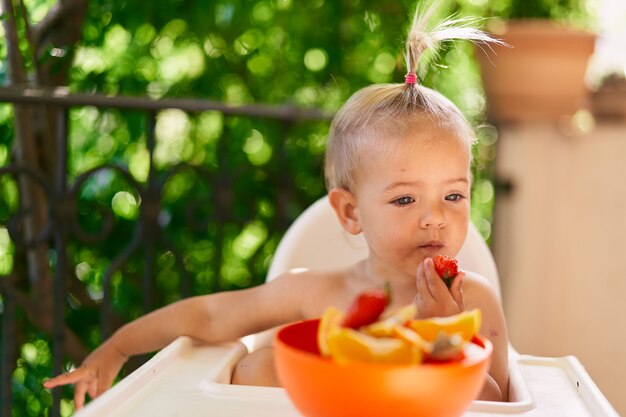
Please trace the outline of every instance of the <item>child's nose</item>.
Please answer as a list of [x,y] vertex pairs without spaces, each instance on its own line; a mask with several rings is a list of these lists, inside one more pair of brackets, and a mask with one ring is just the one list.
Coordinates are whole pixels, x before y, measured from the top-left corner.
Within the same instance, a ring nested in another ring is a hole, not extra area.
[[425,228],[442,228],[445,224],[445,222],[436,220],[425,220],[424,222],[423,220],[422,227]]
[[431,205],[428,209],[424,211],[421,222],[421,228],[442,228],[445,224],[445,217],[442,210],[435,205]]

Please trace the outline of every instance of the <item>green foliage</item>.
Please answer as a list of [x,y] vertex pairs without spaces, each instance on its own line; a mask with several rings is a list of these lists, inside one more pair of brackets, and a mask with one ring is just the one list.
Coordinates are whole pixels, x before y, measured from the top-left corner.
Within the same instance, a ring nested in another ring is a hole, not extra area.
[[459,0],[467,9],[473,13],[483,16],[506,19],[548,19],[563,23],[572,24],[578,27],[587,27],[591,26],[597,15],[596,7],[598,2],[587,0],[485,0],[478,1],[470,0]]
[[[71,271],[88,296],[69,290],[66,321],[90,351],[99,343],[99,305],[103,297],[105,277],[110,274],[115,326],[142,315],[147,254],[153,248],[153,298],[147,308],[156,307],[189,295],[208,293],[219,289],[235,289],[262,284],[273,253],[287,225],[307,206],[325,193],[321,166],[328,128],[328,121],[288,123],[258,118],[228,117],[218,112],[185,113],[172,108],[156,115],[156,145],[151,173],[146,116],[143,112],[77,107],[70,113],[69,180],[72,184],[88,171],[107,162],[126,169],[109,168],[91,174],[77,189],[79,226],[87,234],[96,236],[106,228],[108,215],[115,219],[105,239],[86,242],[73,238],[69,245]],[[360,0],[338,1],[321,0],[109,1],[91,1],[70,75],[71,91],[161,97],[195,97],[222,101],[232,105],[256,103],[289,104],[333,112],[356,90],[371,83],[398,82],[404,80],[403,40],[416,4],[413,0],[388,1]],[[454,48],[444,47],[438,60],[420,75],[424,83],[440,91],[458,105],[473,122],[481,122],[484,100],[471,46],[459,42]],[[40,388],[40,382],[52,373],[49,339],[34,328],[25,325],[18,367],[13,377],[16,415],[41,415],[50,407],[51,396]],[[491,172],[496,134],[487,128],[478,130],[472,219],[488,238],[494,195]],[[116,270],[108,270],[140,232],[149,178],[155,180],[162,203],[157,217],[160,233],[148,236]],[[0,220],[4,225],[17,206],[17,188],[13,179],[1,178]],[[0,162],[6,166],[13,135],[10,106],[0,106]],[[0,272],[5,272],[13,257],[11,244],[5,242],[6,229],[0,229]],[[465,13],[472,7],[448,1],[440,14]],[[6,78],[6,44],[0,40],[0,77]],[[41,16],[50,1],[27,4]],[[219,198],[226,201],[229,209],[225,214],[217,210]],[[72,408],[64,401],[63,412],[68,414]],[[65,391],[66,402],[72,398],[69,390]]]

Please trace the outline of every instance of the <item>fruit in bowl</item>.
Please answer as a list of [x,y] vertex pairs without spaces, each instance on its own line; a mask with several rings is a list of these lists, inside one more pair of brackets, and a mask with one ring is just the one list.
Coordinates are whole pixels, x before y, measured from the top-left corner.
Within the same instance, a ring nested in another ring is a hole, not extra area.
[[362,325],[356,329],[342,325],[346,314],[330,307],[321,318],[294,323],[284,326],[275,337],[275,361],[279,379],[295,406],[305,417],[363,417],[392,415],[396,417],[451,417],[460,416],[472,400],[478,396],[484,382],[492,350],[491,342],[477,335],[475,331],[481,315],[477,310],[450,317],[425,320],[412,320],[412,305],[378,318],[374,322]]

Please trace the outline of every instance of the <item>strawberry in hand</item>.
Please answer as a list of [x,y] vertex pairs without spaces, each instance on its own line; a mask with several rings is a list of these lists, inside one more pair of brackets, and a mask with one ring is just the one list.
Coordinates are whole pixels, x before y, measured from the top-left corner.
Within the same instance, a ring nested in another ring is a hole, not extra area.
[[442,279],[449,289],[451,285],[458,272],[458,263],[456,259],[450,258],[444,255],[438,255],[433,258],[434,265],[437,273]]
[[355,329],[376,322],[389,303],[390,299],[389,290],[386,288],[385,290],[379,289],[366,291],[358,295],[347,311],[341,323],[341,326]]

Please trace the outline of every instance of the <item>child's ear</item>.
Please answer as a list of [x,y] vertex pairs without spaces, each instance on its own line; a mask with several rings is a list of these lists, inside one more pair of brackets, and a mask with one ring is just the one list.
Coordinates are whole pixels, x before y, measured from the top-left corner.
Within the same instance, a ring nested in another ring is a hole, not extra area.
[[355,235],[362,231],[358,217],[358,212],[356,206],[356,199],[353,193],[345,189],[339,188],[335,188],[329,191],[329,201],[342,227],[348,232]]

